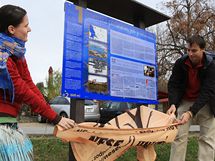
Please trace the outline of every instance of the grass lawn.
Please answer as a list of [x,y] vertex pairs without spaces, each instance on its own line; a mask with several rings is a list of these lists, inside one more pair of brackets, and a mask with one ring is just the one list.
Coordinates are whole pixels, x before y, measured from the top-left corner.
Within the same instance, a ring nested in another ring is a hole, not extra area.
[[[34,149],[34,160],[37,161],[68,161],[68,143],[64,143],[60,140],[54,137],[32,137],[34,136],[30,137],[33,143]],[[198,148],[197,139],[196,137],[190,137],[189,140],[188,144],[186,161],[196,161],[197,159],[197,152]],[[158,144],[160,145],[155,145],[156,149],[157,156],[157,160],[155,161],[168,161],[169,157],[170,149],[170,144]],[[117,161],[136,161],[136,152],[134,148],[132,148],[124,154],[124,155],[117,159]]]

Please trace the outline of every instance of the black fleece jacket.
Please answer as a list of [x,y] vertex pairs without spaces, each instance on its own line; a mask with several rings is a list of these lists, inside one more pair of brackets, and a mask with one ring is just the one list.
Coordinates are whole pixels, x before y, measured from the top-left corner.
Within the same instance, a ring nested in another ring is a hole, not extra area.
[[[203,66],[204,67],[199,70],[198,75],[200,79],[200,91],[199,95],[192,106],[190,107],[190,111],[195,115],[204,105],[209,104],[211,111],[214,115],[215,117],[215,62],[214,62],[212,57],[204,54],[204,62]],[[169,80],[168,85],[168,90],[169,104],[171,105],[173,104],[178,108],[183,97],[185,93],[185,90],[187,87],[188,72],[187,67],[185,64],[185,60],[189,58],[187,54],[186,54],[180,58],[176,61],[172,71],[172,74]]]

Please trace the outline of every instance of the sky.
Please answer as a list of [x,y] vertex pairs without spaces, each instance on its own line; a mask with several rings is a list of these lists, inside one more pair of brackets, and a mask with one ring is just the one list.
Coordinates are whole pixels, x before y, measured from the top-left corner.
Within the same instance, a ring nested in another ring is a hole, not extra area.
[[[34,83],[44,82],[48,76],[48,70],[51,65],[54,70],[62,71],[63,47],[64,20],[64,0],[0,0],[0,7],[6,4],[10,4],[17,5],[24,8],[27,11],[29,20],[29,25],[32,31],[29,33],[28,40],[26,44],[26,50],[27,48],[26,57],[27,61],[30,72]],[[137,0],[144,4],[161,12],[161,4],[164,0]]]

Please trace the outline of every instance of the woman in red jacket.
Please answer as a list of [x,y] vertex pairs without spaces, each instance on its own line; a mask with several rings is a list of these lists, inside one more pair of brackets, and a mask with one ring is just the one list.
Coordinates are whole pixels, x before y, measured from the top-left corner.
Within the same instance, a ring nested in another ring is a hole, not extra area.
[[26,136],[18,129],[17,122],[16,118],[20,110],[20,106],[24,103],[30,106],[34,112],[38,113],[52,122],[61,126],[66,129],[74,127],[74,121],[66,118],[62,118],[55,113],[46,102],[38,89],[33,82],[29,72],[25,58],[25,43],[27,40],[28,32],[32,31],[30,30],[27,14],[24,9],[17,6],[9,5],[5,5],[0,8],[0,160],[7,161],[26,161],[33,160],[32,144],[31,143],[27,136]]

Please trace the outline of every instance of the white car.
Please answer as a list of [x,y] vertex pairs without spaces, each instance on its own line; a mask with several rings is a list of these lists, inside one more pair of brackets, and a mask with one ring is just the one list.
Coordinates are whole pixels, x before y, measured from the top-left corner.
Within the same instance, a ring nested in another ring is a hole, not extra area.
[[[70,117],[70,98],[61,96],[58,96],[54,98],[49,102],[53,110],[61,116],[66,117],[66,118]],[[100,118],[100,112],[99,107],[96,103],[91,100],[85,100],[84,109],[85,107],[85,117],[84,115],[85,121],[98,121]],[[42,122],[46,122],[46,119],[38,115],[38,121],[42,123]]]

